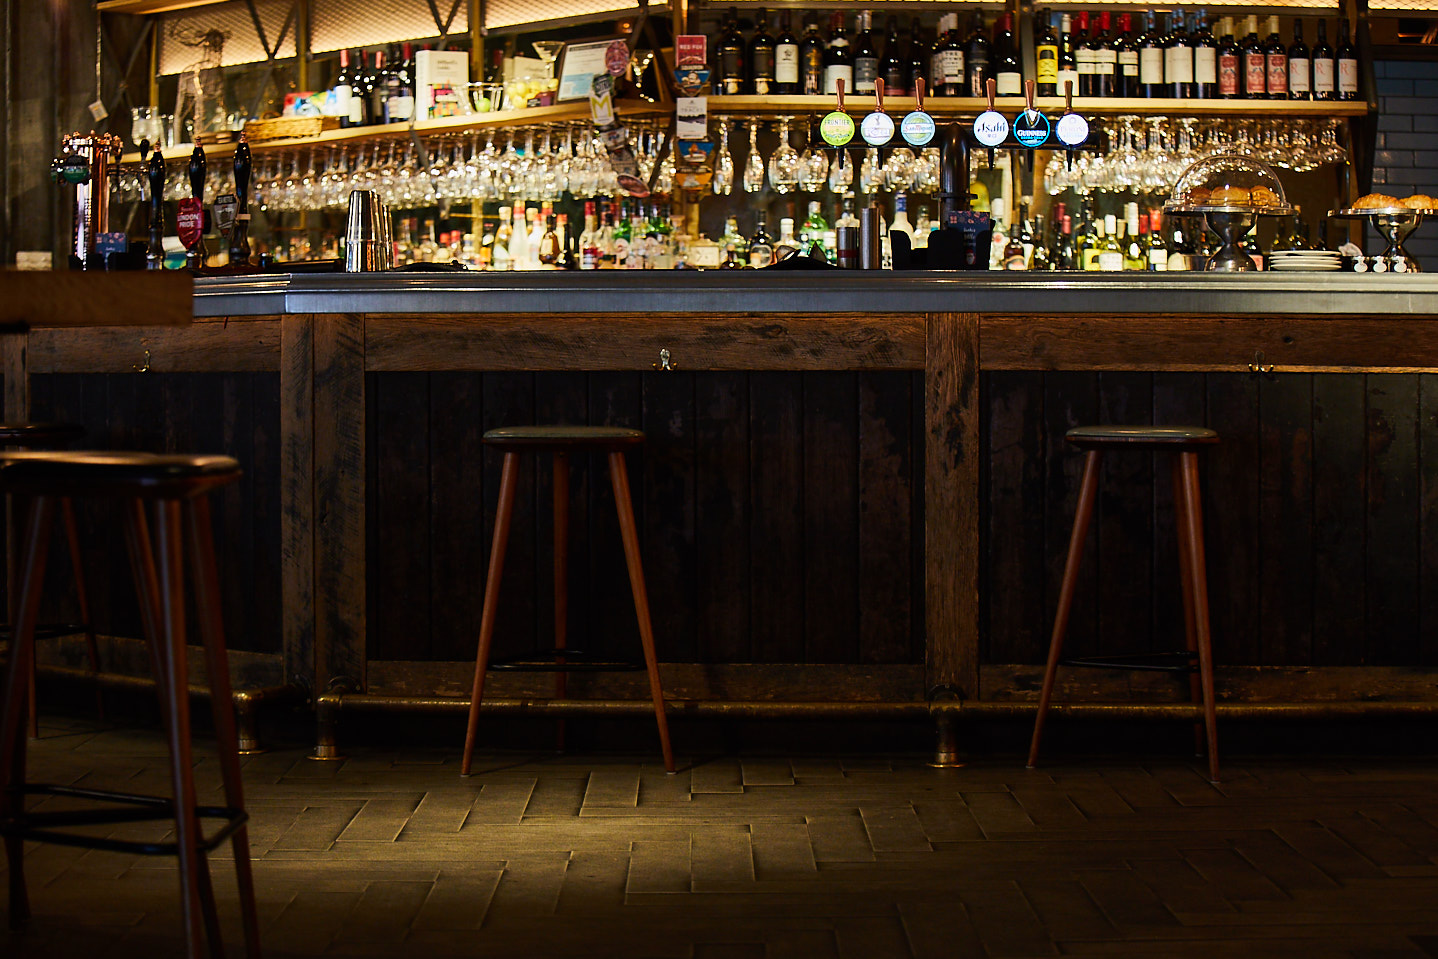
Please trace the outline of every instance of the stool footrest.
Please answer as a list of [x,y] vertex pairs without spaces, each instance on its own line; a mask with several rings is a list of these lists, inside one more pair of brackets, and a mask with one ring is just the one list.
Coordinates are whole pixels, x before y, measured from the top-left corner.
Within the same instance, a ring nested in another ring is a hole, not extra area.
[[[0,836],[15,837],[83,848],[148,855],[177,855],[178,843],[122,840],[59,831],[66,828],[134,822],[169,820],[175,819],[174,804],[171,798],[48,784],[29,784],[18,790],[24,794],[58,796],[115,804],[128,808],[71,810],[56,812],[32,812],[0,821]],[[247,811],[230,807],[196,806],[196,814],[199,818],[224,820],[219,829],[210,836],[201,836],[199,847],[204,852],[212,851],[248,821]]]
[[1063,660],[1062,664],[1069,667],[1121,669],[1125,670],[1188,673],[1196,670],[1197,652],[1186,651],[1148,652],[1093,656]]
[[536,672],[630,672],[641,671],[646,668],[644,664],[625,661],[607,661],[594,659],[582,650],[566,648],[551,650],[538,655],[543,658],[514,659],[490,663],[487,668],[493,671]]
[[[36,639],[50,639],[87,633],[90,628],[89,624],[79,623],[36,624],[34,634]],[[13,628],[8,625],[0,625],[0,640],[8,641],[13,638]]]

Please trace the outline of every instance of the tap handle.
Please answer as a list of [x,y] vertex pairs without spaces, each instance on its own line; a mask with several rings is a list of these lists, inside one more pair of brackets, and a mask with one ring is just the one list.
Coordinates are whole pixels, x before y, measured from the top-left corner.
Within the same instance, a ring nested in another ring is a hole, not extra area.
[[882,78],[875,78],[876,111],[880,113],[884,113],[884,82]]
[[1034,108],[1036,89],[1036,82],[1032,79],[1025,80],[1025,91],[1026,109],[1029,114],[1035,113]]
[[1072,101],[1074,93],[1074,85],[1072,80],[1065,80],[1064,86],[1065,88],[1065,113],[1072,113]]
[[916,77],[914,81],[914,85],[918,111],[922,112],[925,90],[925,80],[921,77]]
[[203,201],[207,162],[203,147],[197,143],[189,160],[188,173],[192,197]]
[[836,78],[837,105],[836,110],[841,113],[845,110],[844,109],[845,81],[841,78]]
[[157,148],[151,153],[147,162],[146,173],[150,189],[149,227],[147,259],[147,269],[161,269],[163,265],[163,237],[164,233],[163,200],[165,173],[164,157]]
[[996,87],[996,80],[990,77],[986,82],[986,92],[988,111],[995,111]]
[[148,161],[146,174],[150,190],[150,197],[155,217],[158,219],[164,192],[164,184],[166,176],[165,161],[160,151],[156,149],[151,153]]
[[250,148],[247,141],[242,136],[236,148],[234,156],[234,177],[239,213],[248,212],[248,201],[252,161]]

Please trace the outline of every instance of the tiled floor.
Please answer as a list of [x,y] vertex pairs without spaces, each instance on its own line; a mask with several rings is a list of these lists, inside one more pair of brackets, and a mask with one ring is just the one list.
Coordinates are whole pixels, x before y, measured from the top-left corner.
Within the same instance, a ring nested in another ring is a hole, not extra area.
[[[416,754],[356,748],[344,763],[316,764],[295,748],[249,758],[245,774],[266,956],[587,957],[734,959],[1102,955],[1154,957],[1438,957],[1438,765],[1428,760],[1227,761],[1225,784],[1215,787],[1189,762],[1061,761],[1035,772],[1014,761],[984,761],[959,770],[930,770],[921,758],[694,757],[669,777],[653,758],[488,756],[470,781],[457,777],[458,748]],[[0,956],[152,957],[178,954],[176,881],[169,861],[37,845],[26,856],[36,917],[25,934],[0,934]],[[165,790],[163,747],[158,735],[54,719],[32,749],[32,778]],[[238,955],[229,863],[216,859],[215,872],[229,921],[231,955]],[[213,763],[198,766],[213,797]]]

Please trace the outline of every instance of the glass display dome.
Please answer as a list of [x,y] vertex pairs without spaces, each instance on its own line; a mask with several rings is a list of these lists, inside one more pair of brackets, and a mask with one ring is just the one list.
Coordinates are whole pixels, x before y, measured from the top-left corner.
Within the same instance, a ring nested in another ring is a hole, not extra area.
[[1261,161],[1243,155],[1225,154],[1202,159],[1190,165],[1180,176],[1166,205],[1168,210],[1199,212],[1230,212],[1285,213],[1290,211],[1283,186],[1272,169]]

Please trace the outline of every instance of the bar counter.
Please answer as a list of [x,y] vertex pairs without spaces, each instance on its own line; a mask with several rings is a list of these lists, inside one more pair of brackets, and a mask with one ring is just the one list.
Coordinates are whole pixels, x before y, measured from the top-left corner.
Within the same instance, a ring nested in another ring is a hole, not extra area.
[[[985,515],[994,498],[981,476],[1000,427],[986,423],[984,378],[994,373],[1233,374],[1256,383],[1289,373],[1418,374],[1438,371],[1438,276],[1333,274],[924,274],[804,272],[302,274],[197,280],[193,327],[39,331],[6,337],[6,416],[31,414],[27,377],[39,374],[216,373],[278,373],[280,652],[252,656],[253,676],[314,691],[321,705],[321,755],[335,753],[329,725],[340,706],[457,710],[469,669],[461,660],[412,664],[367,650],[368,618],[376,603],[369,551],[386,549],[366,489],[375,426],[366,396],[368,375],[473,371],[638,372],[905,372],[921,377],[914,394],[915,635],[922,647],[914,662],[793,663],[704,659],[665,667],[666,688],[678,715],[936,715],[942,755],[952,755],[955,714],[1022,716],[1031,707],[1039,666],[1007,660],[983,634],[990,618],[979,591],[1000,589],[1005,576],[985,568],[985,545],[1007,536]],[[1225,715],[1423,714],[1437,709],[1433,642],[1421,639],[1408,661],[1320,668],[1322,656],[1283,668],[1219,673]],[[498,689],[493,712],[590,710],[642,714],[643,698],[621,680],[593,686],[600,698],[535,705],[543,686]],[[1172,696],[1160,705],[1068,706],[1071,714],[1102,714],[1113,708],[1188,718],[1194,709]],[[1106,699],[1153,691],[1109,678],[1072,687]],[[488,528],[473,535],[472,570],[481,572]],[[1026,613],[1042,644],[1052,609]],[[645,555],[648,570],[694,559]],[[1220,545],[1210,544],[1210,564],[1227,562]],[[1438,473],[1418,455],[1421,476]],[[803,598],[769,599],[771,609]]]

